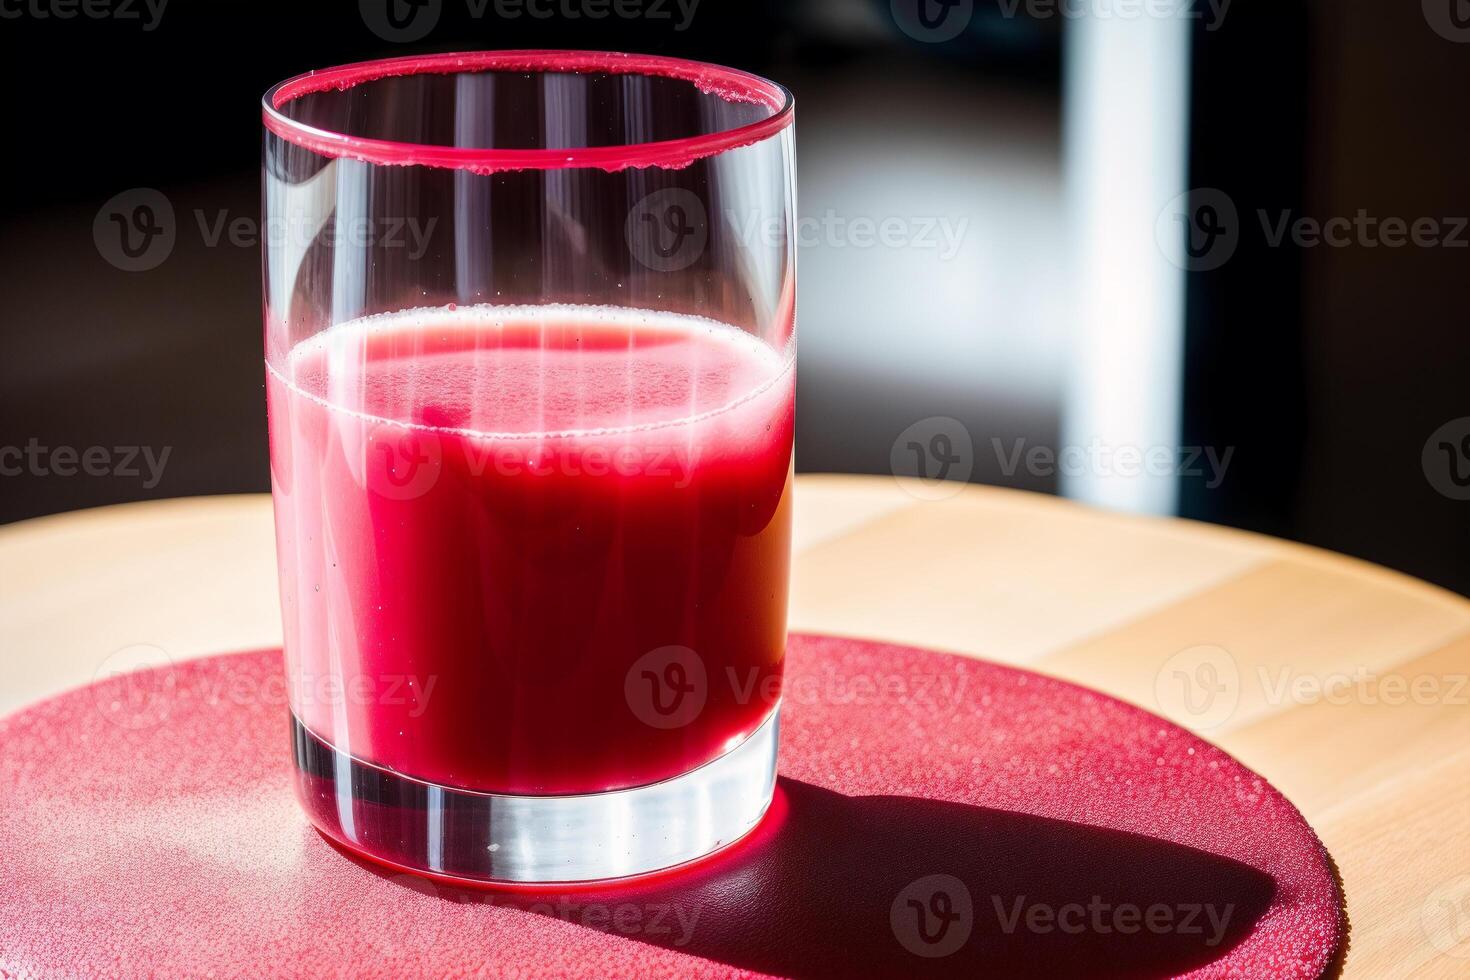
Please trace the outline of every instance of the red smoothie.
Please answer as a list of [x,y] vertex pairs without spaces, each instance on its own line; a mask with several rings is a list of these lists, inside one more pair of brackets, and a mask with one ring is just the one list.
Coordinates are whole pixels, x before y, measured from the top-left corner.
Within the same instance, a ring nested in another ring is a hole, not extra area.
[[418,310],[343,323],[302,343],[266,371],[288,673],[293,710],[312,733],[358,759],[430,782],[474,790],[532,795],[582,793],[637,786],[682,774],[718,756],[760,726],[775,705],[784,655],[791,516],[794,358],[733,327],[699,318],[599,307],[481,307]]

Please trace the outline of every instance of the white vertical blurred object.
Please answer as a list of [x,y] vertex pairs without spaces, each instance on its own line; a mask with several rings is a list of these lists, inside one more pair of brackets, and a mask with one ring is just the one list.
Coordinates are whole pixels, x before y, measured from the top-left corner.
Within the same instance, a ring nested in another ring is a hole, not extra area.
[[1068,21],[1064,44],[1063,156],[1072,252],[1073,326],[1071,362],[1063,407],[1062,443],[1073,459],[1060,461],[1062,493],[1095,505],[1140,513],[1173,514],[1179,501],[1177,477],[1160,466],[1117,465],[1116,450],[1130,446],[1158,460],[1165,449],[1177,461],[1180,436],[1185,273],[1165,257],[1154,236],[1158,214],[1187,187],[1191,21],[1189,0],[1149,4],[1141,17],[1108,16],[1106,7]]

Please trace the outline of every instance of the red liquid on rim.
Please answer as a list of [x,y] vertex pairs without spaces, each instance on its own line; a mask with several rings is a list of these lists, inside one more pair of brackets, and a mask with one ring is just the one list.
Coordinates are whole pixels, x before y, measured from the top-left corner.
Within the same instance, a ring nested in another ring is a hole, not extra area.
[[357,758],[419,779],[472,790],[526,794],[583,793],[636,786],[676,776],[713,759],[754,731],[773,709],[784,655],[790,534],[794,376],[790,359],[738,330],[707,320],[605,308],[472,308],[418,311],[345,323],[301,344],[268,372],[273,474],[292,707],[311,732]]
[[[458,52],[408,56],[344,65],[312,72],[281,82],[265,94],[262,123],[274,134],[323,156],[354,159],[379,165],[408,165],[462,169],[482,175],[521,169],[547,170],[592,167],[613,171],[631,167],[683,168],[698,159],[762,141],[791,125],[795,108],[789,92],[772,82],[733,68],[672,57],[597,51],[527,50]],[[770,115],[736,128],[658,142],[612,146],[538,148],[446,146],[370,138],[303,125],[291,118],[290,102],[308,94],[346,90],[377,80],[413,75],[474,73],[487,71],[526,73],[600,73],[662,77],[687,81],[700,91],[724,100],[762,106]]]

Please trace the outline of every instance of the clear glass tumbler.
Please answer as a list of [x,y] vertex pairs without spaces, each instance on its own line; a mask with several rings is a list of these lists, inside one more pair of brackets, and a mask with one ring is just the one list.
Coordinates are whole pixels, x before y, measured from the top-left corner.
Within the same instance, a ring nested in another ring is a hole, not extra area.
[[757,824],[773,793],[786,622],[791,515],[794,372],[794,174],[791,95],[778,85],[736,70],[664,57],[525,50],[418,56],[325,69],[282,82],[264,96],[265,344],[275,513],[298,797],[320,831],[376,861],[430,875],[491,881],[562,882],[636,875],[694,860],[738,839]]

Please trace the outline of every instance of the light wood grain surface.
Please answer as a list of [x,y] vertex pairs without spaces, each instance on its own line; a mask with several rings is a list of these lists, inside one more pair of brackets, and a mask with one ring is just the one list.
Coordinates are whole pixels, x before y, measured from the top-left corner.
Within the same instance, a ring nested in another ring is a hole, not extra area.
[[[1339,864],[1352,928],[1345,977],[1470,977],[1470,601],[1356,560],[1258,536],[1186,522],[1104,514],[1052,498],[985,488],[935,490],[878,478],[807,476],[799,479],[791,628],[879,638],[956,651],[1028,667],[1100,688],[1195,729],[1267,777],[1301,808]],[[126,662],[182,658],[280,643],[270,502],[264,495],[185,499],[80,512],[0,527],[0,714],[85,682]]]

